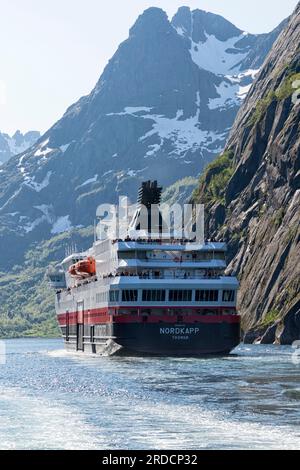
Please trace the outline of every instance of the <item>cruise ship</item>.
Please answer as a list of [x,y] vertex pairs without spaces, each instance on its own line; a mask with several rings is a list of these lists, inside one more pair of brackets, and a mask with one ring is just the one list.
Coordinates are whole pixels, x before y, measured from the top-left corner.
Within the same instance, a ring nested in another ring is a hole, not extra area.
[[[91,248],[84,252],[73,253],[68,256],[55,268],[48,271],[51,286],[55,289],[55,303],[58,320],[67,350],[99,355],[129,355],[184,356],[227,355],[240,343],[240,318],[236,306],[239,283],[235,276],[225,276],[227,247],[225,243],[208,241],[200,244],[196,241],[173,237],[154,237],[149,233],[147,237],[133,237],[128,235],[122,239],[95,239]],[[138,202],[149,207],[160,202],[161,189],[156,182],[144,182],[140,190]]]

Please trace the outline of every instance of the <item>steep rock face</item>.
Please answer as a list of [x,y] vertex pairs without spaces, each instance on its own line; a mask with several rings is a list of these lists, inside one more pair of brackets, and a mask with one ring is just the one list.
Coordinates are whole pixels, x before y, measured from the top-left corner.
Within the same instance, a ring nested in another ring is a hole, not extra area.
[[20,154],[32,146],[40,137],[40,133],[36,131],[30,131],[24,134],[18,131],[11,137],[7,134],[5,134],[0,132],[0,165],[5,162],[14,155]]
[[[150,8],[141,15],[130,31],[129,37],[119,48],[105,69],[94,90],[69,108],[63,117],[29,150],[7,162],[0,173],[0,243],[1,249],[0,270],[21,261],[24,250],[30,243],[44,239],[74,227],[90,225],[95,216],[97,206],[103,202],[117,202],[118,196],[124,194],[134,197],[141,179],[158,178],[165,187],[182,178],[197,175],[222,149],[237,112],[250,87],[256,72],[250,54],[255,54],[255,68],[262,63],[267,51],[263,51],[259,60],[255,52],[262,37],[244,33],[221,17],[199,11],[180,10],[171,23],[163,11],[157,8]],[[185,21],[190,21],[192,29],[185,31]],[[274,39],[279,31],[270,35]],[[213,56],[212,50],[219,52]]]
[[289,344],[300,337],[300,145],[300,5],[299,3],[289,23],[275,44],[236,119],[224,154],[207,169],[195,196],[196,200],[204,201],[207,205],[207,228],[211,234],[230,241],[231,262],[229,270],[238,273],[241,281],[239,301],[245,331],[247,329],[246,342],[261,338],[261,342]]

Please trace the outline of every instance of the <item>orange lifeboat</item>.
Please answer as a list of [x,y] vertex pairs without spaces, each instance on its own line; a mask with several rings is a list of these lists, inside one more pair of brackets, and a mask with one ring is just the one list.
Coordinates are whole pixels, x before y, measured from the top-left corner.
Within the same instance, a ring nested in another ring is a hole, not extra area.
[[70,266],[69,269],[69,273],[70,275],[75,277],[76,276],[77,276],[76,268],[76,264],[74,264]]
[[96,262],[94,258],[92,257],[88,257],[87,259],[80,261],[76,264],[76,268],[77,274],[82,274],[83,276],[88,275],[88,276],[92,276],[96,275]]
[[96,275],[96,261],[93,257],[89,257],[86,259],[82,260],[71,266],[70,265],[69,271],[70,275],[74,277],[91,277]]

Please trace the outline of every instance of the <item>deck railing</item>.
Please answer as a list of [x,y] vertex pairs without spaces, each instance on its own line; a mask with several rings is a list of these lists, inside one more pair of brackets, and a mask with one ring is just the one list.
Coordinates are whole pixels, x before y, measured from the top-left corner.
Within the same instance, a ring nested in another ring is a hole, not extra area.
[[121,273],[116,275],[108,276],[106,277],[127,277],[138,278],[141,280],[183,280],[204,279],[208,280],[213,279],[219,279],[223,276],[221,274],[215,275],[195,274],[191,275],[185,274],[187,275],[177,274],[171,275],[167,274],[163,274],[157,275],[149,273],[142,274],[140,273],[137,274],[133,273],[132,274],[128,273],[124,273],[124,274]]

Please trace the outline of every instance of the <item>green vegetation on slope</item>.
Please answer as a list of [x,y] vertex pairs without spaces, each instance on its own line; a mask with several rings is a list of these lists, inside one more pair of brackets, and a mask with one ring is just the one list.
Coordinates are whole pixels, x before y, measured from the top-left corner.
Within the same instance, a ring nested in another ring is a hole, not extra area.
[[280,311],[276,310],[278,309],[274,309],[270,311],[269,311],[259,324],[258,326],[261,327],[267,327],[274,324],[280,317]]
[[58,334],[55,317],[53,310],[53,293],[48,288],[45,276],[45,269],[32,267],[24,268],[19,267],[18,272],[0,276],[0,295],[1,299],[0,314],[0,337],[15,337],[31,335],[33,327],[43,331],[43,335],[52,336]]
[[251,117],[249,123],[250,125],[254,125],[260,121],[265,114],[270,105],[274,101],[278,102],[284,100],[292,96],[295,91],[295,89],[292,84],[300,79],[300,73],[290,73],[286,78],[279,88],[277,90],[273,90],[268,93],[265,98],[261,99],[257,104]]
[[86,249],[92,241],[93,230],[90,226],[89,228],[59,235],[49,240],[32,247],[25,255],[25,263],[21,266],[15,266],[10,273],[0,273],[0,337],[43,336],[57,336],[59,335],[54,308],[54,293],[49,287],[45,274],[49,265],[54,264],[62,260],[65,255],[65,249],[72,244],[76,243],[79,249]]
[[191,177],[187,177],[176,182],[164,190],[162,197],[162,202],[171,205],[176,204],[181,204],[188,203],[192,195],[193,191],[196,187],[198,183],[198,179]]
[[210,164],[209,164],[200,178],[198,187],[193,194],[193,199],[198,202],[205,204],[211,204],[216,202],[225,203],[224,196],[226,187],[234,172],[233,152],[229,150],[222,154]]

